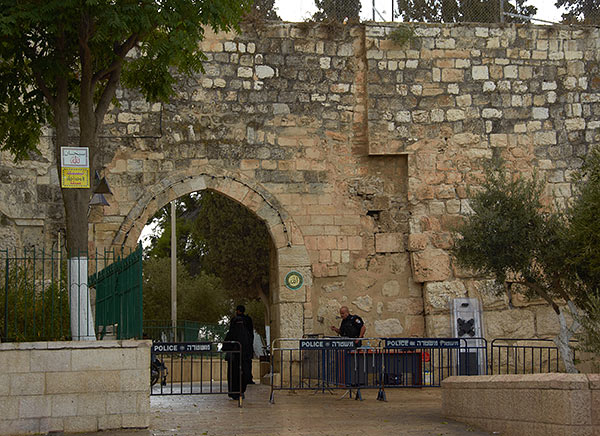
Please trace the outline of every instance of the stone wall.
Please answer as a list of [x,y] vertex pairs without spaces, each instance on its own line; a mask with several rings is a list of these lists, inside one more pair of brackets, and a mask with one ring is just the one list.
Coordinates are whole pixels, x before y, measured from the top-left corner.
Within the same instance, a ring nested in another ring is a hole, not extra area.
[[[452,225],[469,211],[468,186],[476,186],[482,175],[482,163],[496,155],[506,158],[508,167],[526,176],[536,170],[547,180],[547,200],[565,201],[571,194],[570,177],[589,148],[600,141],[599,29],[560,26],[440,24],[411,25],[404,42],[396,38],[400,24],[366,24],[354,26],[306,23],[279,23],[245,28],[242,34],[208,34],[201,46],[207,56],[204,74],[179,80],[176,94],[168,104],[148,104],[132,91],[119,90],[120,107],[110,109],[101,137],[103,171],[113,191],[108,207],[93,207],[90,213],[90,248],[134,245],[147,219],[172,199],[202,189],[213,189],[245,205],[266,222],[273,240],[272,300],[277,336],[329,332],[341,304],[365,318],[368,336],[450,336],[449,301],[453,297],[475,297],[483,301],[485,336],[549,336],[558,329],[552,312],[540,302],[495,297],[495,283],[456,268],[449,254]],[[0,164],[0,204],[6,204],[0,228],[9,243],[26,243],[25,233],[33,228],[50,243],[61,223],[59,183],[49,147],[52,131],[47,132],[39,159],[14,167],[3,154]],[[289,291],[282,280],[291,269],[302,271],[307,284],[300,292]]]
[[600,374],[538,374],[536,375],[508,375],[461,377],[452,376],[442,381],[442,407],[444,415],[451,419],[477,426],[487,431],[508,436],[533,435],[571,436],[600,434]]
[[94,432],[100,430],[127,428],[145,428],[149,426],[150,412],[149,385],[150,341],[103,341],[99,342],[57,342],[3,343],[0,347],[0,435],[14,435],[59,432]]

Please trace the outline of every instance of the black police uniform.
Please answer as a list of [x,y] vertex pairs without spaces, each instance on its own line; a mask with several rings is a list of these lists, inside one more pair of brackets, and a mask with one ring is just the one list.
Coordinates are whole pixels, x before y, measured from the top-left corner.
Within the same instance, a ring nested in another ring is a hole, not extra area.
[[356,338],[360,336],[360,332],[364,324],[363,320],[357,315],[348,315],[341,323],[339,332],[340,336],[345,337]]

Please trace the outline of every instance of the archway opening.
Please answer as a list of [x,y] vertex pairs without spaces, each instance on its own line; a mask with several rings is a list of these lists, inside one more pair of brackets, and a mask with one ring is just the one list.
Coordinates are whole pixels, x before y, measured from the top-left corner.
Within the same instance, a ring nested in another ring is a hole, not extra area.
[[144,331],[151,339],[185,341],[208,340],[222,340],[237,305],[245,305],[247,314],[253,318],[256,335],[255,353],[259,355],[265,350],[260,348],[269,343],[272,322],[273,282],[278,276],[276,248],[266,223],[246,206],[214,190],[206,189],[181,196],[175,200],[176,209],[177,283],[177,328],[173,329],[171,321],[171,204],[164,205],[150,218],[141,234],[140,239],[144,246],[144,295],[143,299]]

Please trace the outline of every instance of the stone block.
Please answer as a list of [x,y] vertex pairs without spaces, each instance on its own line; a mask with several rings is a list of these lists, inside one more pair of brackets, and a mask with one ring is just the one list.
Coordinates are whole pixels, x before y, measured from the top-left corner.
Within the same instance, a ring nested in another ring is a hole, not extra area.
[[390,280],[392,281],[388,281],[383,285],[382,290],[382,295],[388,297],[394,297],[399,295],[400,293],[400,285],[398,281],[396,280]]
[[126,391],[139,391],[143,390],[147,387],[149,376],[148,369],[144,368],[143,369],[121,370],[119,376],[120,374],[120,388],[121,392]]
[[375,233],[375,247],[377,253],[391,253],[400,252],[404,251],[403,240],[405,236],[401,233]]
[[43,395],[45,392],[45,377],[44,373],[32,373],[24,374],[18,373],[20,374],[12,374],[10,378],[10,395]]
[[50,396],[40,395],[31,395],[27,396],[22,396],[19,400],[19,418],[22,419],[47,417],[51,417],[51,400]]
[[89,392],[87,393],[82,393],[77,395],[77,416],[93,416],[97,415],[100,416],[106,414],[106,406],[107,394],[104,392]]
[[462,298],[467,296],[467,292],[465,286],[462,281],[449,281],[445,282],[428,282],[424,284],[424,296],[428,313],[443,312],[449,310],[450,301],[456,298]]
[[62,394],[60,395],[50,395],[51,403],[51,417],[69,417],[77,415],[78,395],[76,394]]
[[10,397],[6,396],[0,396],[0,429],[2,426],[2,422],[8,420],[13,420],[19,418],[19,397],[14,396]]
[[64,429],[65,433],[75,433],[90,432],[94,432],[98,431],[98,418],[95,416],[74,416],[64,420]]
[[132,414],[137,412],[137,400],[139,393],[134,391],[128,392],[115,392],[107,393],[105,401],[106,403],[106,415],[125,414]]
[[36,418],[32,418],[28,419],[4,420],[0,420],[0,436],[11,436],[27,434],[36,434],[40,433],[40,420]]
[[64,431],[64,418],[55,418],[49,417],[47,418],[41,418],[39,421],[39,428],[40,433],[51,434],[56,433],[60,433]]
[[483,317],[484,329],[486,336],[491,337],[511,337],[530,338],[535,336],[534,313],[526,309],[513,310],[493,311],[487,311]]
[[142,415],[144,414],[122,414],[122,428],[134,428],[139,429],[148,428],[150,424],[150,415],[148,414]]
[[92,350],[82,349],[72,350],[72,365],[73,371],[84,371],[105,370],[108,368],[115,370],[135,368],[135,353],[130,351],[128,352],[122,349],[115,348],[90,351]]
[[118,429],[122,428],[122,414],[116,414],[114,415],[106,415],[98,417],[98,430],[102,431],[109,430]]
[[375,320],[374,325],[375,337],[398,337],[402,336],[404,329],[399,319],[395,318],[390,318],[388,319]]
[[8,396],[9,395],[10,387],[10,376],[7,374],[0,374],[0,397]]
[[446,251],[430,249],[432,250],[427,250],[411,253],[411,260],[414,280],[417,282],[429,282],[446,280],[451,275],[450,264],[450,258]]
[[30,367],[32,372],[46,372],[71,371],[71,350],[54,350],[50,352],[46,350],[31,350],[31,360]]
[[424,250],[427,246],[429,239],[428,235],[424,233],[413,233],[408,235],[408,242],[407,247],[409,251],[417,251]]

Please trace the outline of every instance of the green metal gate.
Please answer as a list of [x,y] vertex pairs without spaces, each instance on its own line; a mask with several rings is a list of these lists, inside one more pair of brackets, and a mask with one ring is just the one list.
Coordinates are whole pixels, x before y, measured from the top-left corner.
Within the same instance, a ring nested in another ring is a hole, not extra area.
[[96,287],[96,331],[102,337],[108,334],[115,335],[116,339],[142,338],[142,248],[141,243],[137,249],[124,259],[120,259],[97,273],[89,277],[89,287]]

